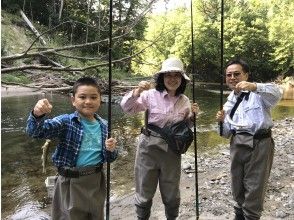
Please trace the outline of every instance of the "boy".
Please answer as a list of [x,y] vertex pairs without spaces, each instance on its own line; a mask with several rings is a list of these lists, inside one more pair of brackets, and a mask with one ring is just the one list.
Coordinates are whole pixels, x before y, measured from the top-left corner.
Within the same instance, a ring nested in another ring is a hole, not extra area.
[[105,186],[105,176],[102,169],[104,162],[112,162],[117,158],[116,141],[114,138],[107,139],[107,122],[96,114],[101,104],[101,94],[100,89],[97,83],[93,78],[85,77],[77,80],[73,87],[73,94],[71,98],[72,104],[77,110],[71,114],[64,114],[51,119],[45,119],[45,115],[51,112],[52,106],[47,99],[42,99],[38,101],[30,115],[27,122],[27,133],[34,138],[57,138],[59,142],[53,155],[52,159],[54,164],[58,170],[58,177],[55,184],[52,209],[52,220],[59,220],[66,219],[74,220],[89,219],[102,220],[104,217],[104,204],[106,191]]

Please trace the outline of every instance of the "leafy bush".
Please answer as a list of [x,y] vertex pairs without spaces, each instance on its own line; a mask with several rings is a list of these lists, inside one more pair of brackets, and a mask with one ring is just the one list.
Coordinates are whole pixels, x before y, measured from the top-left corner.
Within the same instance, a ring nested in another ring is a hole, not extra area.
[[28,84],[32,82],[26,75],[20,74],[12,74],[14,75],[9,74],[5,74],[1,76],[1,81],[3,82],[12,83],[10,82],[21,84]]

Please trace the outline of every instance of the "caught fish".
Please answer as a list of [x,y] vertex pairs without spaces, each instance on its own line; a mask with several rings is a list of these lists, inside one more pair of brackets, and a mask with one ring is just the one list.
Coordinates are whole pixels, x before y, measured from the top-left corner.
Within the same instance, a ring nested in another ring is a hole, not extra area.
[[44,144],[41,148],[42,150],[42,154],[41,158],[42,162],[43,173],[46,173],[47,157],[48,159],[49,148],[51,145],[51,141],[50,139],[46,139],[45,143]]

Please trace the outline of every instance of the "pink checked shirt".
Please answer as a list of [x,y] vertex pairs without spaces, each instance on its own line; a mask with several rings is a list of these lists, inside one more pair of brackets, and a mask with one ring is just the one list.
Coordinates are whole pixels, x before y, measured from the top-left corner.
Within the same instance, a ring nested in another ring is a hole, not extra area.
[[165,125],[174,123],[182,120],[192,116],[191,107],[190,101],[189,101],[188,97],[182,94],[180,96],[174,97],[170,96],[166,91],[160,92],[155,89],[150,89],[150,90],[142,92],[139,97],[132,97],[133,91],[126,94],[123,98],[121,102],[121,106],[124,112],[132,114],[147,110],[148,108],[149,112],[148,123],[156,125],[160,127],[164,127]]

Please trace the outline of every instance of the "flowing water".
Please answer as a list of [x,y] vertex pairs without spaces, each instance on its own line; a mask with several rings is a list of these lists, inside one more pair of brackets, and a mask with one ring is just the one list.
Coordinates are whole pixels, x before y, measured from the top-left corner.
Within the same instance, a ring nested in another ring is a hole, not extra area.
[[[45,212],[48,201],[46,188],[44,182],[47,176],[55,175],[56,171],[51,162],[50,158],[48,158],[48,166],[46,175],[42,173],[41,158],[42,151],[40,147],[44,144],[44,140],[38,140],[30,138],[25,134],[26,121],[29,113],[39,98],[43,98],[39,95],[31,96],[1,97],[1,104],[1,197],[2,219],[47,219],[49,215]],[[127,115],[122,112],[119,105],[113,103],[112,108],[112,136],[118,140],[118,147],[120,154],[119,158],[115,162],[111,164],[111,200],[117,197],[134,191],[133,170],[137,137],[144,122],[142,113],[134,116]],[[215,114],[219,107],[219,95],[216,91],[197,88],[195,92],[196,96],[196,100],[199,104],[202,112],[197,119],[197,146],[198,152],[208,151],[220,144],[227,143],[227,140],[219,137],[217,132],[218,128],[215,118]],[[67,113],[71,113],[73,110],[68,96],[57,94],[46,95],[53,105],[53,110],[48,117],[53,117],[60,114]],[[294,106],[293,101],[281,101],[277,107],[273,110],[273,115],[274,119],[280,119],[294,115]],[[107,114],[108,104],[103,104],[99,112],[100,116],[107,119]],[[189,153],[193,153],[193,147],[191,147]],[[50,149],[50,157],[54,149]]]

